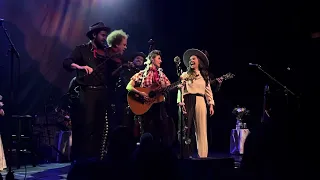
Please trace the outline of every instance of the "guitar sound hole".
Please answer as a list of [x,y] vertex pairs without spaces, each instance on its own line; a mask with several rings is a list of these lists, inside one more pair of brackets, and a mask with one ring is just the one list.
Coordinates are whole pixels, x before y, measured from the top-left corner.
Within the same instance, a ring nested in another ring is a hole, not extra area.
[[150,99],[151,98],[154,98],[156,95],[157,94],[153,91],[152,90],[149,94]]

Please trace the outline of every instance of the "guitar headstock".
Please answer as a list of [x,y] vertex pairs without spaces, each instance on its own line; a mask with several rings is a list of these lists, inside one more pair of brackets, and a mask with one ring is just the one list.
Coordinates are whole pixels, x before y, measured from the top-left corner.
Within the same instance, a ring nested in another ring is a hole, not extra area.
[[226,80],[231,79],[235,77],[235,75],[229,72],[230,73],[228,73],[220,77],[224,79],[222,80]]

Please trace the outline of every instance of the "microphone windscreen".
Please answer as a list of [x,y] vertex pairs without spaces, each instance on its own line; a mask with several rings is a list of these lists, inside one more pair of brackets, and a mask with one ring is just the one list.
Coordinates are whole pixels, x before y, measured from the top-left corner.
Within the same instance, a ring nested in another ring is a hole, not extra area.
[[178,56],[177,55],[174,59],[175,64],[176,63],[180,63],[181,61],[180,57]]

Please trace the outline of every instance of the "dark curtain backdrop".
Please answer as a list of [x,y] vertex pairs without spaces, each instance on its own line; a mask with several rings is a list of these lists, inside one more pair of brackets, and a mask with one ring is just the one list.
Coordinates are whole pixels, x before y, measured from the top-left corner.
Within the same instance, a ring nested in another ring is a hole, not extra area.
[[[97,0],[24,0],[20,1],[12,0],[5,0],[0,2],[0,17],[6,20],[4,24],[21,56],[21,67],[20,86],[15,88],[19,90],[15,101],[20,109],[20,114],[29,113],[35,113],[41,109],[46,101],[51,96],[56,99],[66,92],[69,82],[75,74],[65,72],[62,68],[62,64],[63,58],[69,54],[75,46],[87,42],[88,40],[85,35],[89,26],[96,22],[101,21],[113,29],[122,29],[130,35],[128,53],[136,51],[145,51],[149,48],[147,43],[152,34],[152,30],[150,24],[150,18],[148,4],[149,1],[126,0],[109,0],[107,1]],[[10,66],[10,57],[6,56],[9,45],[1,28],[0,39],[1,80],[0,91],[7,101],[9,84]]]

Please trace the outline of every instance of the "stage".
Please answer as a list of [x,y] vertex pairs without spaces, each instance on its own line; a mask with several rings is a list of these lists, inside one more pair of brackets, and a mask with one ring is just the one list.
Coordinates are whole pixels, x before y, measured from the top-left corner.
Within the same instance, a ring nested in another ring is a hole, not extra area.
[[[23,166],[22,165],[20,169],[16,170],[14,166],[13,169],[15,175],[15,179],[20,180],[24,180],[26,176],[26,180],[65,180],[67,177],[68,172],[70,167],[70,163],[49,163],[47,164],[41,164],[34,167],[31,165]],[[238,168],[241,160],[241,156],[231,155],[220,153],[211,153],[209,158],[207,159],[210,160],[216,161],[233,158],[234,160],[234,168]],[[0,172],[4,178],[7,172],[4,170]],[[185,164],[187,163],[182,163]]]

